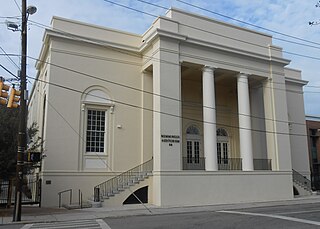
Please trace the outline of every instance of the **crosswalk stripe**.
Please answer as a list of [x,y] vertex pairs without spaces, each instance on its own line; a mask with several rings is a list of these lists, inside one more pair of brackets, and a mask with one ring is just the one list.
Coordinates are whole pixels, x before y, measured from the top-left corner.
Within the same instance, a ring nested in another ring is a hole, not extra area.
[[111,228],[106,222],[101,219],[97,219],[96,222],[97,220],[97,224],[98,222],[101,228],[102,229],[111,229]]
[[111,229],[107,223],[106,223],[101,219],[95,219],[97,220],[91,219],[93,220],[84,220],[70,221],[66,221],[47,223],[40,223],[28,224],[24,225],[21,229],[60,229],[64,228],[71,229],[79,229],[83,228],[88,229]]

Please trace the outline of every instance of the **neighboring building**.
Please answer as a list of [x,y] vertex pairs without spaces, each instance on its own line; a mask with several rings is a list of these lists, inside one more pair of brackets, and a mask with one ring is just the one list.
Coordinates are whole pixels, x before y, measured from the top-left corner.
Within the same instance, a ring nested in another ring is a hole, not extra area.
[[309,159],[310,163],[311,179],[312,184],[312,188],[315,190],[320,190],[320,139],[319,141],[320,133],[320,117],[310,116],[306,116],[306,120],[308,139]]
[[[94,186],[127,170],[150,160],[153,166],[152,175],[132,187],[131,191],[142,190],[148,202],[157,206],[207,205],[211,204],[292,199],[293,195],[292,168],[310,178],[302,87],[308,82],[301,80],[301,71],[286,68],[290,61],[282,57],[282,48],[272,45],[272,36],[176,9],[170,9],[165,16],[158,17],[144,34],[139,35],[56,17],[52,21],[52,28],[45,31],[41,53],[36,65],[38,73],[29,104],[29,121],[37,121],[41,129],[40,133],[44,140],[45,157],[40,174],[43,179],[42,206],[58,206],[58,192],[68,189],[81,190],[84,198],[91,198]],[[131,193],[125,191],[105,201],[106,206],[121,204]],[[99,186],[102,195],[110,194],[109,188],[125,182],[126,176],[121,176],[109,184]],[[148,163],[138,169],[148,170]],[[136,170],[125,175],[135,174]]]

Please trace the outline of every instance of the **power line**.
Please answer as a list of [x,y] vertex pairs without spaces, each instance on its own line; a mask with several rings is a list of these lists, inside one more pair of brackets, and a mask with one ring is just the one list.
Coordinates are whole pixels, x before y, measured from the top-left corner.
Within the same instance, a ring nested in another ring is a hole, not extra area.
[[[137,54],[127,51],[120,50],[119,48],[115,48],[110,45],[107,45],[102,42],[88,38],[80,37],[74,34],[71,34],[61,30],[57,29],[53,29],[47,26],[40,23],[36,22],[33,21],[35,26],[52,29],[50,30],[55,31],[56,31],[68,37],[71,37],[79,41],[83,41],[87,42],[89,41],[109,48],[117,52],[122,53],[136,57],[141,57],[141,55]],[[160,59],[153,56],[150,56],[144,55],[145,58],[154,60],[163,63],[178,65],[177,63],[172,62]],[[193,54],[192,58],[200,60],[202,60],[202,58],[194,55]],[[252,70],[252,69],[242,65],[238,67],[240,67],[248,70]],[[177,51],[171,50],[167,50],[173,53],[178,53]],[[217,60],[213,59],[207,59],[214,62],[217,62]],[[274,84],[286,84],[284,83],[274,82]],[[181,53],[181,52],[178,54],[185,55],[188,53]],[[260,71],[262,70],[256,69],[253,70]],[[223,35],[216,34],[216,35],[223,36]],[[206,32],[210,33],[212,32],[208,31]],[[249,44],[256,45],[252,43],[251,43]],[[244,42],[244,41],[239,40],[239,41]],[[266,48],[267,47],[261,46],[262,47]],[[312,58],[314,57],[309,57]],[[228,63],[231,64],[233,63]],[[282,89],[277,89],[280,90]]]
[[22,17],[20,16],[0,16],[0,18],[5,19],[18,19]]
[[[182,0],[175,0],[177,1],[187,5],[204,11],[209,12],[216,15],[244,24],[257,28],[263,30],[287,37],[308,43],[318,45],[320,45],[320,43],[312,41],[311,41],[298,37],[284,33],[280,32],[260,26],[241,20],[235,18],[219,13],[213,11],[206,8],[201,7],[194,4],[192,4]],[[142,0],[137,0],[140,1]]]
[[[269,49],[268,47],[267,47],[242,40],[232,37],[224,36],[226,35],[219,34],[203,29],[185,24],[181,22],[179,22],[179,24],[197,30],[208,33],[218,36],[223,37],[228,39],[237,41],[259,47],[270,50]],[[130,7],[122,4],[116,3],[112,1],[108,0],[102,0],[104,1],[121,7],[144,14],[154,17],[158,18],[158,15],[156,15],[146,12]],[[304,55],[292,52],[288,52],[284,50],[282,52],[287,54],[297,56],[311,59],[316,60],[320,60],[320,58],[307,55]],[[311,42],[309,43],[313,43],[315,42]],[[291,41],[286,41],[289,42]],[[319,43],[314,43],[317,44]]]
[[[193,118],[189,118],[174,114],[166,112],[153,110],[153,108],[148,108],[133,104],[113,99],[112,102],[113,102],[130,107],[147,111],[161,114],[166,115],[172,117],[180,118],[186,120],[201,123],[215,124],[220,126],[238,129],[250,130],[255,132],[276,134],[294,136],[304,136],[302,137],[308,136],[304,134],[300,134],[281,132],[271,131],[248,128],[247,128],[236,126],[220,123],[214,123],[198,119]],[[55,83],[28,76],[28,78],[32,79],[36,81],[41,82],[57,87],[74,92],[81,94],[84,94],[83,91],[73,88],[65,86]],[[100,96],[93,95],[89,93],[85,93],[88,95],[105,100],[105,98]]]
[[[284,89],[273,88],[278,90],[282,90]],[[69,35],[71,34],[63,33]],[[296,93],[298,92],[294,91],[292,91]],[[152,56],[151,58],[153,58]],[[176,64],[175,62],[174,64]],[[300,93],[299,91],[298,93]],[[171,97],[170,99],[172,99]],[[47,27],[47,26],[46,25],[46,27]],[[74,36],[74,35],[73,34],[73,36]],[[132,89],[132,88],[131,87],[131,89]],[[304,124],[303,123],[303,125],[304,125]]]
[[[53,105],[40,91],[37,87],[37,90],[40,96],[42,96],[49,105],[63,120],[72,130],[77,136],[79,136],[83,143],[86,143],[86,140],[81,135],[70,123]],[[105,164],[112,174],[116,176],[119,174],[115,172],[107,162],[108,161],[104,160],[103,159],[97,152],[93,152],[103,164]],[[153,213],[139,198],[129,187],[128,189],[131,194],[144,206],[149,213],[153,214]],[[30,77],[28,78],[33,78],[31,77]]]
[[1,69],[2,68],[7,72],[14,77],[19,80],[19,77],[18,77],[5,67],[1,64],[0,65]]
[[[101,78],[87,73],[59,65],[55,64],[54,63],[41,60],[28,56],[28,58],[39,61],[64,70],[68,71],[85,76],[86,77],[92,78],[98,80],[112,84],[126,88],[136,91],[156,96],[163,98],[168,99],[179,102],[183,102],[187,103],[190,101],[182,101],[182,100],[167,96],[158,94],[140,89],[138,88],[115,82],[111,80]],[[288,121],[277,120],[269,118],[262,117],[237,113],[233,113],[234,115],[238,115],[247,116],[258,119],[269,120],[273,121],[280,122],[288,123]],[[305,123],[296,123],[294,124],[301,125],[305,125]],[[213,109],[217,110],[215,108],[204,106],[206,108]],[[273,88],[279,90],[285,90],[283,89]],[[270,88],[265,86],[264,86],[264,88]],[[298,92],[292,91],[296,94]],[[192,102],[190,103],[194,103],[196,102]]]
[[[112,47],[113,46],[103,44],[89,38],[80,38],[77,36],[73,34],[67,33],[63,31],[55,29],[53,29],[53,31],[57,31],[62,33],[66,36],[71,37],[77,40],[82,41],[91,41],[97,43],[101,45],[106,46],[115,51],[129,55],[131,55],[137,57],[141,57],[141,55],[139,54],[134,54],[131,52],[121,51],[120,49]],[[155,56],[150,56],[144,55],[146,58],[161,62],[176,65],[181,65],[176,63],[163,60],[153,57]],[[195,56],[193,54],[192,58],[202,60],[201,57]],[[246,66],[238,66],[245,69],[252,70],[250,67],[250,69]],[[286,85],[285,83],[275,82],[273,84]],[[122,62],[124,61],[117,60],[113,60],[109,58],[110,61]],[[305,91],[305,93],[317,93],[319,92]],[[291,92],[300,93],[302,92],[297,91],[292,91],[291,89]],[[214,61],[212,62],[218,61],[214,59],[210,59],[210,61]],[[273,89],[280,90],[284,90],[280,88],[275,88]],[[311,86],[314,88],[320,87],[320,86]],[[170,50],[170,52],[174,52],[179,53],[175,51],[173,51],[175,50]],[[178,54],[184,55],[187,53],[180,53]],[[72,54],[64,52],[66,53],[64,54]],[[309,87],[307,84],[305,87]],[[258,71],[260,70],[256,69],[254,69]],[[85,56],[84,53],[83,56]]]
[[13,62],[13,64],[17,69],[21,69],[19,67],[13,60],[10,56],[11,55],[8,55],[6,51],[0,46],[0,48],[5,55],[9,60],[12,64]]
[[22,11],[16,0],[14,0],[15,3],[20,12],[21,14],[22,12]]
[[[281,38],[272,36],[273,39],[285,42],[312,48],[319,49],[320,49],[320,47],[319,46],[309,45],[304,43],[300,43],[295,41],[288,40]],[[208,11],[211,13],[217,14],[220,16],[227,17],[225,18],[236,20],[234,21],[240,22],[244,24],[248,24],[252,26],[253,26],[253,24],[242,21],[240,21],[229,16],[223,15],[209,10],[204,8],[199,7],[199,9],[203,10]],[[146,1],[142,0],[135,0],[158,8],[160,8],[165,10],[169,10],[170,8],[171,7],[166,7]],[[307,40],[289,35],[285,35],[284,33],[279,32],[275,32],[275,33],[292,38],[294,38],[298,40],[307,42]],[[309,41],[309,43],[316,44],[320,45],[320,43],[316,43],[311,41]],[[177,0],[178,1],[188,5],[186,2],[181,1]],[[188,4],[191,6],[198,8],[194,5],[192,4]],[[264,29],[268,31],[270,32],[274,30]],[[257,26],[255,26],[261,29],[263,27]],[[111,4],[111,1],[107,1],[110,2]]]

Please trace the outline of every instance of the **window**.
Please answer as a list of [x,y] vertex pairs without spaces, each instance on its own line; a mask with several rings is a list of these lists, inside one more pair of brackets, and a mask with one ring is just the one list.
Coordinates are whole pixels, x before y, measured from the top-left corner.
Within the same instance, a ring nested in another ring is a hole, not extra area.
[[227,131],[225,129],[221,128],[220,128],[218,129],[217,130],[217,136],[228,136]]
[[186,144],[187,154],[187,163],[198,164],[200,163],[200,132],[198,128],[194,125],[190,125],[187,129],[186,131],[187,137],[186,135],[186,140],[187,146]]
[[229,160],[229,155],[228,157],[229,152],[228,148],[229,140],[228,134],[226,130],[222,128],[218,128],[216,132],[217,136],[217,154],[218,164],[228,164]]
[[199,135],[200,134],[198,128],[196,126],[192,125],[188,127],[186,131],[186,134],[195,135]]
[[105,152],[105,139],[106,127],[105,123],[106,117],[106,112],[104,111],[88,109],[87,112],[87,121],[86,142],[86,152],[97,152],[101,153]]
[[81,151],[82,154],[80,163],[83,170],[95,170],[99,171],[103,170],[106,171],[110,162],[110,156],[112,153],[111,148],[112,150],[112,131],[109,126],[112,126],[112,117],[114,104],[113,103],[105,88],[98,86],[88,88],[83,94],[82,99],[82,119],[83,121],[81,126],[83,135],[84,137],[80,139],[82,148]]

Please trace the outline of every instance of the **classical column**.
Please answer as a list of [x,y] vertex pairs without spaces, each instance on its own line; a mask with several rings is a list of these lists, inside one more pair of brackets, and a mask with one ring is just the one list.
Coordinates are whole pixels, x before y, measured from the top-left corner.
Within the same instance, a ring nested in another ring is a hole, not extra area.
[[237,78],[238,100],[239,131],[240,143],[240,150],[242,161],[242,171],[254,171],[253,162],[252,141],[250,109],[249,89],[248,78],[247,74],[240,73]]
[[205,171],[217,171],[218,169],[217,155],[216,132],[216,116],[215,97],[214,74],[214,68],[206,66],[203,69],[203,118],[204,140],[204,144],[205,166]]

